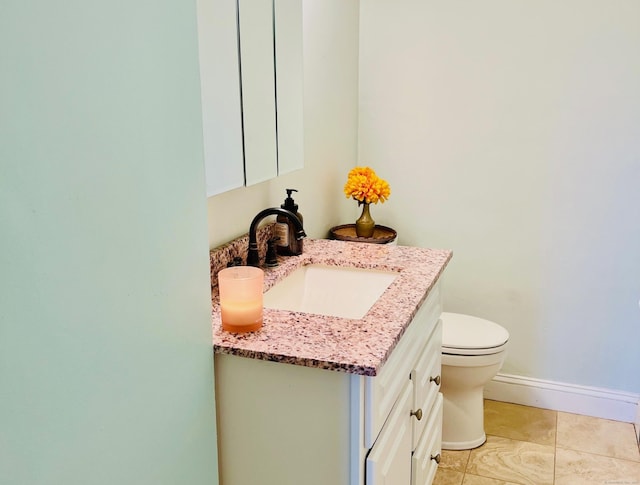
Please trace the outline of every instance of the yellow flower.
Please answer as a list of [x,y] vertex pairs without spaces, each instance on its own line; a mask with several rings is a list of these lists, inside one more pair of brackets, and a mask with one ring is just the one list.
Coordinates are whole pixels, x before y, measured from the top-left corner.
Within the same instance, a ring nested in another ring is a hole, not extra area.
[[378,177],[373,169],[366,167],[356,167],[349,172],[347,181],[344,187],[344,192],[347,198],[352,198],[361,203],[375,203],[379,202],[384,203],[390,195],[390,186],[385,180]]

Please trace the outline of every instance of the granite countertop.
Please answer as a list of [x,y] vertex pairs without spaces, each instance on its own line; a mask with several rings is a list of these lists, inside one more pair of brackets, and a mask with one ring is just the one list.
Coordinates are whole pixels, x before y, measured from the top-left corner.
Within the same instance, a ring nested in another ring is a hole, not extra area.
[[303,255],[280,258],[280,266],[265,269],[264,291],[302,265],[313,264],[397,271],[399,275],[362,319],[358,320],[264,308],[263,327],[257,332],[238,334],[222,331],[217,287],[212,290],[212,319],[214,352],[370,376],[376,375],[399,340],[442,273],[452,255],[451,251],[402,246],[383,245],[331,240],[319,240],[305,239]]

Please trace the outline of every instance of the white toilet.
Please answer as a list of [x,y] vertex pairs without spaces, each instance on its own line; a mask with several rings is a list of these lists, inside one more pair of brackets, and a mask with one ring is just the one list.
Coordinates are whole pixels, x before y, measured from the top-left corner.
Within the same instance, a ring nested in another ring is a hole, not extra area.
[[484,429],[483,392],[485,384],[491,380],[500,369],[504,361],[509,334],[505,328],[493,322],[473,316],[463,314],[443,312],[441,316],[443,324],[441,391],[444,398],[442,448],[449,450],[463,450],[475,448],[487,441]]

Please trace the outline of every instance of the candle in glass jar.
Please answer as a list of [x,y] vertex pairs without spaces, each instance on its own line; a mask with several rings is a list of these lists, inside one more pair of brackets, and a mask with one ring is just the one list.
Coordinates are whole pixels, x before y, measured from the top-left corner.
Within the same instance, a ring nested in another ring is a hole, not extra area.
[[261,269],[249,266],[235,266],[221,270],[218,274],[218,283],[222,325],[223,329],[232,332],[245,332],[257,330],[263,325],[263,285],[264,273]]

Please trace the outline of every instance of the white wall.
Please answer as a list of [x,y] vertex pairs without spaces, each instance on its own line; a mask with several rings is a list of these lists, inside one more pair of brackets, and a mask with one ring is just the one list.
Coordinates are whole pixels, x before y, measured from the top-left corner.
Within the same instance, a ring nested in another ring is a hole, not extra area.
[[398,230],[401,244],[449,248],[455,252],[447,276],[446,310],[471,313],[500,322],[511,332],[511,346],[503,372],[568,383],[634,392],[640,392],[640,314],[636,305],[640,291],[640,105],[640,3],[635,0],[598,1],[582,0],[521,2],[490,0],[482,2],[415,0],[362,0],[361,37],[361,113],[359,160],[374,167],[392,185],[391,199],[373,210]]
[[355,165],[357,153],[358,53],[358,0],[304,0],[304,60],[305,92],[304,97],[305,165],[303,169],[254,186],[234,190],[208,199],[209,243],[212,249],[247,232],[254,216],[264,208],[280,206],[286,197],[285,188],[295,188],[300,191],[294,197],[304,218],[305,230],[310,237],[318,238],[327,237],[330,227],[355,220],[353,213],[355,204],[345,198],[342,190],[348,171]]
[[0,26],[0,228],[0,483],[8,485],[134,484],[138,485],[217,484],[217,462],[205,192],[194,2],[62,2],[8,0],[2,3]]

